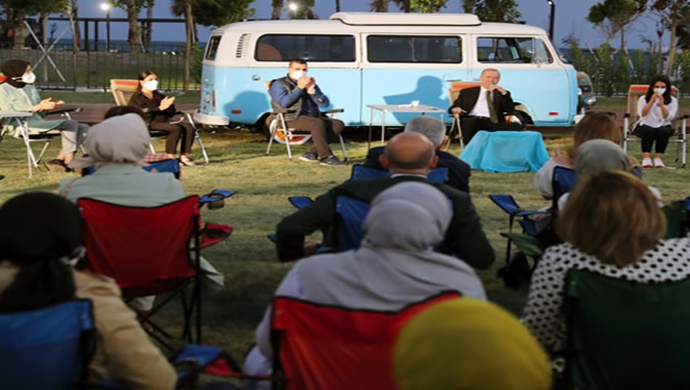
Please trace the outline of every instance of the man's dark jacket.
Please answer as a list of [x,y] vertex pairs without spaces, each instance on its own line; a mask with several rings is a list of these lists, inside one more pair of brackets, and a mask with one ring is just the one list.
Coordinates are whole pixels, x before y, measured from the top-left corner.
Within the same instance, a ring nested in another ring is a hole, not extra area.
[[[448,111],[451,115],[453,107],[460,107],[464,112],[460,117],[468,116],[476,104],[480,94],[481,86],[466,88],[460,91],[458,97]],[[509,91],[503,96],[498,90],[492,91],[493,97],[493,103],[497,117],[498,123],[506,123],[505,116],[514,112],[514,103]]]

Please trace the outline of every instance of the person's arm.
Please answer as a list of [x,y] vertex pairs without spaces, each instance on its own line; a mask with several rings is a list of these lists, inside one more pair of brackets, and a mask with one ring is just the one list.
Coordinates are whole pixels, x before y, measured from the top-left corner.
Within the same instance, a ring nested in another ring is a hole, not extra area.
[[328,97],[324,95],[320,88],[319,89],[318,85],[314,84],[314,90],[313,88],[314,93],[308,93],[312,100],[320,109],[324,109],[328,107],[330,104]]
[[547,249],[543,257],[538,263],[532,277],[527,303],[521,320],[545,349],[550,352],[558,351],[565,344],[566,330],[565,320],[562,313],[563,297],[566,270],[559,266],[558,252],[552,248]]
[[461,107],[461,99],[463,92],[461,90],[456,99],[448,110],[448,114],[455,116],[458,116],[464,114],[468,114]]
[[327,193],[318,197],[313,203],[284,218],[276,227],[276,247],[278,259],[283,262],[297,260],[304,256],[304,245],[306,236],[320,229],[326,229],[333,223],[335,216],[335,202],[336,196],[334,188]]
[[302,95],[303,91],[298,86],[291,91],[290,91],[278,81],[273,81],[270,85],[269,90],[269,94],[272,100],[276,102],[279,106],[283,108],[287,108],[293,105]]
[[645,99],[645,95],[641,96],[638,100],[637,108],[638,114],[641,118],[645,117],[648,115],[649,111],[653,106],[655,101],[656,101],[656,96],[657,95],[653,94],[648,103]]
[[667,108],[668,112],[664,117],[666,120],[670,121],[674,119],[677,115],[678,107],[678,101],[675,97],[671,97],[671,101],[668,106],[664,106]]
[[488,269],[493,263],[495,259],[495,253],[482,228],[480,218],[475,209],[468,194],[458,191],[456,193],[462,195],[453,197],[453,219],[450,226],[447,231],[445,239],[445,243],[451,246],[449,250],[472,267],[478,269]]

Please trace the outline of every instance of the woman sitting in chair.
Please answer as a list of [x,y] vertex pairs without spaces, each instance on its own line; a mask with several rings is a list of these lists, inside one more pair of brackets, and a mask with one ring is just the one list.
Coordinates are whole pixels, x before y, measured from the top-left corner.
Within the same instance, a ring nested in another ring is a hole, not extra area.
[[83,234],[83,225],[78,208],[72,203],[57,195],[46,193],[27,193],[11,199],[0,207],[0,313],[12,313],[39,309],[75,299],[87,299],[92,301],[95,335],[95,351],[89,365],[88,378],[89,382],[118,380],[125,382],[128,388],[147,389],[173,389],[176,381],[175,371],[162,354],[152,343],[136,319],[135,313],[126,306],[114,281],[107,277],[73,270],[72,265],[84,257]]
[[0,85],[0,110],[33,112],[31,116],[27,118],[28,129],[29,133],[40,133],[52,130],[57,130],[61,132],[62,147],[56,159],[49,161],[46,165],[49,170],[66,171],[68,163],[72,160],[77,149],[84,139],[89,126],[70,120],[59,119],[55,120],[46,120],[45,117],[49,111],[64,105],[64,101],[54,101],[50,98],[42,99],[33,84],[36,78],[29,63],[22,60],[13,59],[6,61],[0,65],[0,70],[6,78]]
[[[637,104],[637,112],[639,119],[637,126],[633,132],[641,138],[641,147],[643,154],[642,167],[651,167],[664,168],[665,166],[662,160],[662,156],[666,149],[670,137],[674,134],[674,130],[671,125],[671,121],[675,118],[678,108],[678,102],[676,98],[671,95],[671,86],[670,79],[665,75],[657,75],[652,80],[645,95],[640,97]],[[652,146],[656,141],[655,154],[653,161],[650,156]]]
[[139,84],[137,91],[131,98],[128,104],[139,108],[148,115],[148,125],[150,131],[161,131],[167,133],[166,140],[166,152],[171,158],[175,158],[177,144],[181,139],[181,144],[180,163],[186,166],[191,166],[196,165],[188,157],[194,140],[195,130],[191,124],[182,122],[172,123],[169,121],[178,113],[174,105],[175,97],[167,97],[158,91],[158,79],[155,73],[148,71],[144,71],[139,73],[137,77]]
[[[679,281],[690,278],[690,238],[662,239],[667,229],[667,222],[655,196],[640,180],[631,174],[623,171],[606,170],[581,177],[570,194],[567,204],[557,220],[557,228],[565,243],[548,248],[534,271],[527,304],[524,312],[523,321],[548,352],[558,355],[563,353],[566,346],[567,325],[563,312],[563,295],[568,271],[572,269],[582,269],[610,277],[641,283],[658,283]],[[560,368],[559,360],[555,360],[555,368]]]

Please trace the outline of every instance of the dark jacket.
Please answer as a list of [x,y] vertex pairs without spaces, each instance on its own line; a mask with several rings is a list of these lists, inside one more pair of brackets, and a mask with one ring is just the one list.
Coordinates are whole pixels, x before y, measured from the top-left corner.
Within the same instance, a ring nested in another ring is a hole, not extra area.
[[132,95],[128,104],[130,106],[138,107],[146,114],[148,119],[147,124],[153,122],[167,122],[176,115],[177,111],[174,104],[164,110],[159,110],[160,103],[166,97],[157,90],[153,92],[153,98],[150,99],[144,95],[141,91],[138,91]]
[[[467,116],[475,106],[480,95],[481,86],[467,88],[462,90],[453,104],[448,110],[449,114],[452,114],[452,110],[455,106],[460,108],[465,112],[460,117]],[[508,115],[514,112],[514,103],[509,91],[503,96],[499,91],[495,90],[493,92],[493,103],[499,123],[506,122],[505,115]]]
[[321,91],[317,84],[316,88],[316,92],[313,96],[298,88],[297,83],[288,76],[278,79],[272,80],[269,86],[269,94],[271,98],[271,106],[274,112],[283,112],[286,121],[296,120],[299,115],[305,115],[313,117],[317,117],[321,115],[320,110],[327,107],[330,103],[327,97]]
[[[438,157],[438,167],[444,167],[448,168],[448,180],[445,184],[464,192],[469,192],[469,181],[471,174],[471,167],[466,163],[457,157],[445,151],[435,150]],[[381,146],[370,149],[367,154],[366,159],[363,165],[371,168],[384,170],[379,161],[379,156],[384,153],[385,147]]]
[[303,245],[306,236],[320,229],[326,231],[324,244],[330,244],[336,212],[335,208],[337,196],[343,195],[370,203],[376,195],[395,184],[406,181],[418,181],[428,183],[439,189],[451,200],[454,213],[444,241],[444,252],[458,257],[474,268],[487,269],[493,264],[495,254],[482,229],[480,219],[471,201],[469,194],[462,192],[443,184],[429,183],[426,179],[415,176],[399,176],[394,178],[362,181],[349,180],[318,197],[314,203],[284,218],[276,227],[278,260],[283,261],[296,260],[304,256]]

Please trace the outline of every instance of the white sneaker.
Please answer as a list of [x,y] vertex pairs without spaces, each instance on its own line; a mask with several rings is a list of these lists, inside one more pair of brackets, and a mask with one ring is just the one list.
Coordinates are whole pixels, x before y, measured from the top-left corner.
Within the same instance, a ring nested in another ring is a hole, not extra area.
[[654,166],[657,168],[664,168],[665,166],[661,158],[654,158]]
[[652,160],[648,157],[646,158],[644,158],[642,162],[642,167],[645,168],[649,167],[653,167]]

